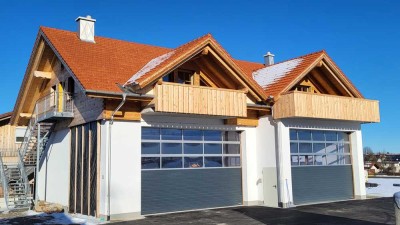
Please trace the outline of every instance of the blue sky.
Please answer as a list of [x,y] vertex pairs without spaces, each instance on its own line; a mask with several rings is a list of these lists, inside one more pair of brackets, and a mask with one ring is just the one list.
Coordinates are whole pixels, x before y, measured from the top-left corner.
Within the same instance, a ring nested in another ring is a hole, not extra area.
[[400,83],[400,64],[399,60],[400,40],[400,1],[372,1],[368,0],[358,1],[326,1],[322,0],[308,1],[250,1],[246,0],[238,1],[233,0],[219,1],[214,0],[194,1],[187,0],[177,1],[54,1],[0,1],[0,41],[1,45],[0,66],[2,80],[0,84],[0,113],[12,111],[36,36],[40,25],[69,30],[76,30],[75,18],[90,15],[96,19],[96,35],[168,47],[175,47],[206,33],[211,33],[234,58],[258,62],[262,62],[262,56],[269,50],[276,55],[275,61],[280,61],[323,49],[327,52],[363,94],[367,98],[380,100],[381,124],[363,124],[363,136],[364,146],[369,146],[375,151],[400,152],[400,121],[398,117],[400,106],[398,87]]

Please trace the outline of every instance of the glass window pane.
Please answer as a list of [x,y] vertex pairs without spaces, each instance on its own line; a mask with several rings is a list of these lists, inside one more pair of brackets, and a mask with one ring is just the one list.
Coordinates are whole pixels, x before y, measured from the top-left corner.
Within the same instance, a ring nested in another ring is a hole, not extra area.
[[325,152],[325,144],[323,143],[313,143],[313,152],[319,154],[324,154]]
[[311,131],[307,130],[298,130],[298,139],[301,140],[311,140]]
[[290,143],[290,152],[293,153],[298,153],[298,143]]
[[348,144],[340,143],[338,146],[338,152],[341,153],[350,153],[350,145]]
[[299,164],[302,165],[306,165],[306,161],[305,156],[299,156]]
[[338,155],[326,155],[327,163],[327,165],[338,165],[339,163],[339,159]]
[[312,144],[310,143],[299,143],[299,152],[302,153],[312,153]]
[[147,140],[160,140],[160,129],[158,128],[151,128],[143,127],[142,130],[142,139]]
[[163,157],[162,160],[162,168],[182,168],[182,157]]
[[305,161],[306,165],[313,165],[314,157],[313,155],[306,155],[305,157]]
[[222,167],[222,157],[204,157],[204,163],[205,167]]
[[297,155],[295,156],[291,156],[291,164],[292,166],[296,166],[299,165],[299,160]]
[[337,133],[335,132],[325,132],[326,140],[327,141],[335,141],[339,140],[337,138]]
[[240,154],[240,144],[224,144],[224,154]]
[[291,129],[290,132],[290,140],[297,140],[297,130],[295,130]]
[[162,154],[182,154],[182,144],[180,143],[162,143]]
[[183,139],[186,140],[202,140],[202,135],[203,137],[202,130],[183,130]]
[[221,154],[222,152],[222,144],[215,144],[207,143],[205,144],[204,145],[204,154]]
[[326,149],[326,153],[329,154],[337,154],[338,152],[337,145],[335,144],[327,143]]
[[351,160],[350,155],[344,155],[340,156],[340,164],[345,165],[349,165],[351,164]]
[[312,131],[312,137],[313,141],[325,141],[325,139],[324,132],[322,131]]
[[203,167],[203,157],[184,157],[184,167],[187,168],[199,168]]
[[164,140],[182,140],[182,130],[178,129],[161,129],[161,139]]
[[338,132],[339,141],[344,142],[349,142],[349,134],[348,134],[344,132]]
[[149,143],[143,142],[141,145],[141,150],[142,154],[160,154],[160,143]]
[[240,132],[236,131],[228,131],[224,132],[224,141],[240,141]]
[[184,153],[187,154],[203,154],[203,144],[199,143],[185,143],[184,146]]
[[315,155],[314,158],[314,165],[326,165],[326,156],[324,155]]
[[207,141],[222,141],[222,131],[210,130],[205,130],[204,133],[204,140]]
[[229,156],[230,157],[224,157],[224,167],[240,167],[240,157],[236,156],[237,157],[233,157]]
[[158,157],[142,157],[141,160],[142,169],[155,169],[160,168],[160,158]]

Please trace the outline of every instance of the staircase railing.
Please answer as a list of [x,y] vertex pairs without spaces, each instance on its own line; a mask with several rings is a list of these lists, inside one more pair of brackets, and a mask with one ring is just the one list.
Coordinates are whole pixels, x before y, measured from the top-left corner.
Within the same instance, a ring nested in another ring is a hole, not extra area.
[[3,188],[3,193],[5,202],[7,209],[9,209],[8,202],[8,184],[8,180],[7,176],[5,172],[5,168],[3,162],[1,152],[0,153],[0,170],[1,182],[2,180],[1,184]]

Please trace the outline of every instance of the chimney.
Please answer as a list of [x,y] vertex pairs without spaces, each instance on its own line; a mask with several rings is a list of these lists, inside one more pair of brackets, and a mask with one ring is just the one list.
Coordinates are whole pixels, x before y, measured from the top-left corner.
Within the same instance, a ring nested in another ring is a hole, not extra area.
[[87,42],[95,43],[94,37],[95,33],[94,24],[96,20],[91,18],[91,16],[89,15],[85,17],[79,17],[75,20],[78,24],[78,35],[80,39],[81,40]]
[[269,52],[268,51],[266,55],[264,55],[264,62],[265,60],[264,64],[265,66],[269,66],[274,64],[274,56],[276,56],[271,53]]

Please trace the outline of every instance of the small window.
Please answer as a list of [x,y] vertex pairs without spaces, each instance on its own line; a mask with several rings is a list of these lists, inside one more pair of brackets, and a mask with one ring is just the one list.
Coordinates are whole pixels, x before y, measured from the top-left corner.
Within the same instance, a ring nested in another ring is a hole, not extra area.
[[164,82],[170,82],[184,84],[189,84],[189,85],[193,84],[193,76],[194,72],[193,71],[185,70],[177,70],[179,71],[175,71],[169,74],[164,76],[162,79]]
[[24,141],[24,137],[16,137],[16,142],[19,143],[23,142]]
[[311,92],[311,87],[309,86],[304,85],[300,85],[296,87],[297,92],[298,91],[305,92]]

